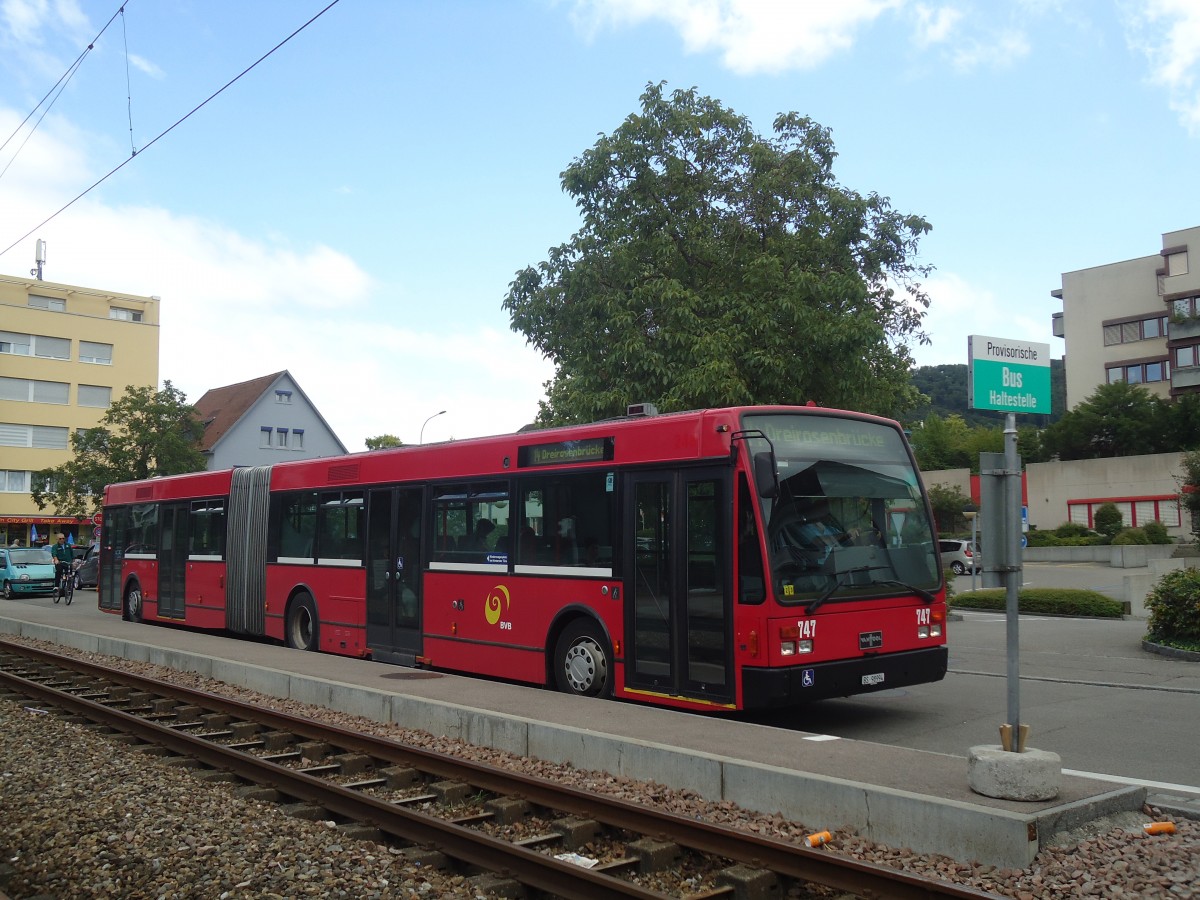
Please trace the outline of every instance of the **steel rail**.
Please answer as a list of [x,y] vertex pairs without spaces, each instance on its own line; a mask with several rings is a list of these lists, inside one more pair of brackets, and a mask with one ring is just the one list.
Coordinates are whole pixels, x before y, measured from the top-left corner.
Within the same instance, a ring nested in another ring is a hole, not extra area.
[[670,896],[533,851],[489,835],[393,804],[180,731],[161,726],[142,718],[9,673],[0,672],[0,684],[9,685],[20,693],[70,711],[102,725],[260,785],[268,786],[286,797],[318,805],[337,816],[369,824],[382,832],[420,846],[434,849],[464,863],[506,875],[523,884],[561,897],[597,898],[629,897],[647,900],[670,900]]
[[[767,869],[786,876],[860,894],[904,900],[941,897],[983,900],[997,895],[749,833],[585,791],[481,763],[456,758],[248,704],[208,692],[163,683],[94,663],[60,656],[0,639],[0,648],[88,674],[248,720],[394,764],[406,764],[442,779],[464,782],[495,794],[521,797],[532,804],[593,819],[605,825],[647,835],[661,835],[686,848]],[[586,871],[572,866],[572,871]]]

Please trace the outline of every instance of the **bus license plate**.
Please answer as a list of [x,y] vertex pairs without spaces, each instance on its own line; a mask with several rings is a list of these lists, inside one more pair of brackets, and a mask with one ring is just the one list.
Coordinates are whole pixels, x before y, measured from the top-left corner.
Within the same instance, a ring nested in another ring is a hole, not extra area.
[[885,673],[875,673],[862,676],[862,686],[871,686],[884,683],[885,677]]

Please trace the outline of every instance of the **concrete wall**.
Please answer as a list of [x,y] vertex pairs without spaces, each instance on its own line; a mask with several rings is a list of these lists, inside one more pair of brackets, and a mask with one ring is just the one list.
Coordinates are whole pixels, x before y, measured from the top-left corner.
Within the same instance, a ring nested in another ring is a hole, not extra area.
[[[1181,453],[1159,454],[1101,459],[1032,463],[1026,466],[1029,515],[1030,526],[1045,530],[1052,530],[1068,520],[1068,503],[1072,501],[1106,499],[1122,499],[1176,495],[1180,486],[1178,479],[1182,474]],[[1169,534],[1176,539],[1191,532],[1185,511],[1179,527],[1168,527]]]

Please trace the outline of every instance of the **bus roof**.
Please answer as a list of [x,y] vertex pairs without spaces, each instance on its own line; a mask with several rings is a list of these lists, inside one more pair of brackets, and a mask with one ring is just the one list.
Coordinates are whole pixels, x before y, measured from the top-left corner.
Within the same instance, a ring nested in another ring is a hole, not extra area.
[[[741,428],[741,416],[785,413],[806,416],[852,418],[900,428],[894,421],[865,414],[812,406],[785,406],[781,405],[712,409],[618,418],[582,425],[563,426],[431,444],[406,446],[334,456],[277,463],[271,466],[271,489],[276,491],[447,479],[503,477],[516,471],[676,463],[729,457],[732,435]],[[110,485],[105,492],[105,505],[228,495],[233,470],[220,470]]]

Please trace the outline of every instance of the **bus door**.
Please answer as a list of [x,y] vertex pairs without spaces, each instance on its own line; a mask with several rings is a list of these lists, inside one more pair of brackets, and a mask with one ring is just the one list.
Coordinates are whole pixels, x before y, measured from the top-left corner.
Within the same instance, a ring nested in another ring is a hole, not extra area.
[[369,491],[366,607],[367,611],[367,642],[376,660],[412,665],[422,652],[421,629],[421,558],[422,488],[382,488]]
[[722,702],[734,700],[730,566],[731,504],[728,469],[699,469],[672,473],[631,473],[626,479],[624,556],[627,561],[625,596],[625,683],[628,688]]
[[189,504],[185,503],[161,504],[159,511],[160,519],[160,530],[157,554],[158,574],[158,615],[183,620],[186,616],[186,572],[188,552],[188,538]]

